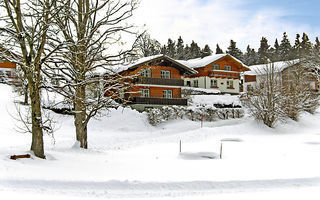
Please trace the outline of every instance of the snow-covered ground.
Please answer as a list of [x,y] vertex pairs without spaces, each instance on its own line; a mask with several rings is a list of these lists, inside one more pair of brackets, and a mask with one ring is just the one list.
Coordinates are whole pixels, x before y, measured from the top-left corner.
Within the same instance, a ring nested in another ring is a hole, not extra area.
[[[320,194],[320,164],[319,160],[320,150],[320,113],[313,115],[305,113],[299,122],[290,121],[286,124],[280,124],[274,129],[268,128],[248,117],[224,121],[205,123],[203,128],[196,122],[181,120],[167,122],[155,128],[148,124],[146,114],[127,109],[112,110],[109,115],[97,120],[92,121],[89,125],[89,150],[77,149],[74,144],[75,136],[72,117],[59,115],[51,113],[58,122],[55,134],[55,142],[50,136],[45,136],[45,144],[46,160],[35,158],[30,159],[10,160],[9,155],[28,153],[32,135],[18,133],[14,128],[15,123],[10,115],[15,115],[15,107],[12,102],[15,95],[8,86],[0,85],[0,115],[0,199],[145,199],[254,199],[318,199]],[[179,143],[181,139],[183,153],[179,154]],[[219,159],[221,143],[222,143],[222,159]]]

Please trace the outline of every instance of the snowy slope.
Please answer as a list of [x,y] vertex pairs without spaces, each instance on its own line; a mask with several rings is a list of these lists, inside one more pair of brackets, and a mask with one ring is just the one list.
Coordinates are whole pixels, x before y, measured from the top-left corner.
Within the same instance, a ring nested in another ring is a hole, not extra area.
[[[30,134],[19,134],[13,128],[13,122],[8,112],[14,109],[12,102],[14,95],[8,86],[0,85],[1,98],[2,102],[0,108],[0,196],[6,199],[155,199],[281,199],[318,199],[320,188],[320,163],[318,159],[320,151],[320,114],[313,115],[304,114],[299,122],[289,121],[286,125],[280,124],[274,129],[268,128],[248,117],[241,119],[204,123],[204,127],[200,128],[200,123],[181,120],[168,122],[157,127],[150,126],[147,122],[146,114],[127,109],[112,110],[109,114],[99,120],[92,121],[89,125],[89,150],[84,150],[73,147],[75,138],[72,117],[52,114],[58,122],[55,134],[55,144],[49,136],[45,136],[45,150],[48,160],[43,160],[35,158],[15,161],[9,159],[9,155],[23,153],[28,153],[31,138]],[[207,159],[200,155],[219,155],[221,142],[223,146],[222,159]],[[182,156],[179,155],[179,140],[182,141]]]

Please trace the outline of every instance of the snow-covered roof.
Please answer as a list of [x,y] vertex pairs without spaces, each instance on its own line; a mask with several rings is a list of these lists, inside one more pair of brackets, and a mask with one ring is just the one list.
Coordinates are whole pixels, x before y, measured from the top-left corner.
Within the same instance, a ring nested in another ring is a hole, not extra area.
[[239,97],[235,95],[226,94],[224,95],[192,95],[192,105],[195,106],[206,105],[223,104],[228,105],[241,106],[241,103]]
[[203,58],[199,58],[187,60],[188,61],[180,60],[178,61],[180,62],[191,68],[196,68],[203,67],[212,63],[226,56],[230,56],[231,57],[235,60],[242,65],[247,68],[247,64],[246,66],[243,62],[236,58],[228,54],[214,54],[216,55],[207,56]]
[[124,71],[129,69],[133,69],[142,65],[148,62],[150,62],[157,59],[162,58],[167,60],[171,62],[176,64],[177,65],[182,69],[192,74],[197,73],[197,71],[196,71],[191,68],[190,68],[182,62],[175,60],[165,55],[159,54],[160,55],[155,55],[147,57],[144,57],[139,59],[132,63],[129,63],[125,65],[115,67],[115,69],[119,72]]
[[213,88],[209,89],[200,88],[190,87],[182,87],[182,89],[186,90],[190,90],[198,92],[203,92],[209,94],[217,94],[221,93],[221,91],[217,89],[211,89]]
[[294,60],[288,61],[280,61],[272,63],[266,64],[255,65],[249,66],[250,70],[250,71],[245,72],[245,75],[261,75],[265,73],[265,70],[266,66],[270,66],[273,65],[275,70],[275,72],[280,72],[284,70],[286,68],[296,64],[300,62],[300,60],[298,59]]

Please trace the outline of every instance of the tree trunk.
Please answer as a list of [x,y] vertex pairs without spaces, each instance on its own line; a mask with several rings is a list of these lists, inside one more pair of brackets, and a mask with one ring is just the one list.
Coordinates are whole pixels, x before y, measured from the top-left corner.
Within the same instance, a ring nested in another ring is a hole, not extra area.
[[34,81],[29,79],[30,101],[31,99],[31,109],[32,129],[32,140],[31,149],[37,157],[45,159],[44,151],[43,138],[42,121],[41,110],[40,97],[40,93],[38,85]]
[[88,148],[87,139],[87,132],[86,113],[86,109],[84,104],[85,96],[85,86],[81,85],[78,85],[76,89],[75,109],[75,120],[76,134],[76,138],[80,143],[80,147],[83,148],[87,149]]
[[29,102],[28,96],[29,98],[28,93],[28,84],[24,85],[23,85],[24,99],[24,103],[22,104],[27,105],[28,105],[28,100]]

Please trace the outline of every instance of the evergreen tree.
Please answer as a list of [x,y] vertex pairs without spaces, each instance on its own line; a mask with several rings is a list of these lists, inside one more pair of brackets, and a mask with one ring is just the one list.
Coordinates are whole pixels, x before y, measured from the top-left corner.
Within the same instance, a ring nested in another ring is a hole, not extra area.
[[167,46],[165,45],[164,44],[161,48],[161,54],[166,55],[167,55]]
[[296,34],[295,45],[294,43],[293,50],[293,57],[295,58],[299,58],[301,55],[301,45],[300,38],[300,34]]
[[201,57],[201,50],[197,43],[196,44],[193,40],[190,46],[190,50],[191,58],[197,58]]
[[172,57],[170,58],[174,58],[176,55],[176,47],[175,42],[171,39],[169,38],[168,40],[166,52],[167,52],[167,56]]
[[212,51],[207,43],[205,46],[201,51],[201,56],[202,58],[208,56],[212,55]]
[[161,48],[161,46],[159,42],[155,41],[157,43],[154,43],[150,44],[150,55],[156,55],[160,54]]
[[281,43],[279,47],[279,55],[281,59],[281,60],[286,61],[291,60],[293,59],[292,52],[292,47],[289,40],[287,35],[285,31],[283,34],[283,37]]
[[216,54],[223,54],[224,53],[222,49],[220,48],[218,44],[216,46]]
[[280,61],[281,60],[279,54],[279,48],[280,46],[277,39],[276,39],[273,47],[271,48],[270,49],[270,55],[269,59],[270,58],[272,62]]
[[318,54],[320,51],[320,42],[318,37],[316,37],[314,48],[314,49]]
[[189,47],[187,43],[184,49],[184,55],[183,59],[186,60],[188,60],[192,58],[191,53],[190,47]]
[[240,49],[236,47],[236,41],[235,43],[232,39],[230,42],[230,46],[226,49],[228,49],[227,52],[229,54],[235,57],[240,60],[244,59],[243,58],[243,54]]
[[251,66],[249,65],[253,65],[258,64],[258,56],[256,52],[255,53],[255,49],[252,48],[251,50],[250,45],[248,45],[247,48],[247,50],[245,54],[244,55],[244,62],[245,64]]
[[312,48],[312,44],[308,37],[309,36],[305,33],[303,33],[301,44],[301,50],[300,57],[306,57],[311,55],[313,47]]
[[184,47],[184,43],[182,38],[180,35],[177,41],[176,52],[175,60],[176,59],[180,59],[178,60],[184,59],[185,55]]
[[270,57],[269,53],[269,49],[270,45],[268,44],[268,40],[264,37],[263,36],[260,42],[260,48],[258,49],[259,63],[260,64],[266,64],[270,61],[269,57]]

